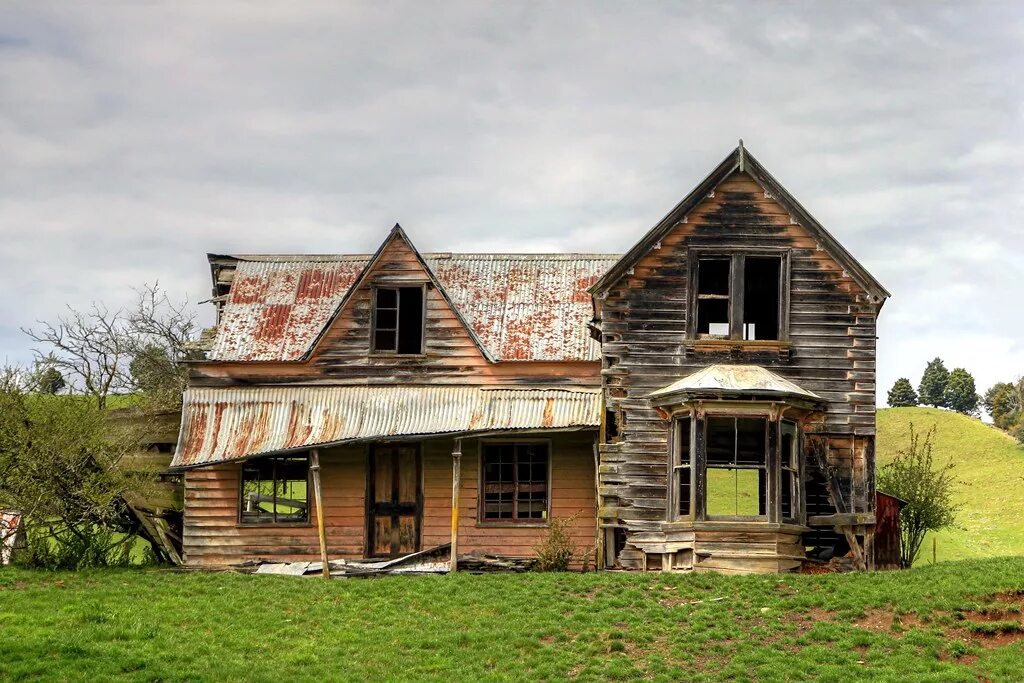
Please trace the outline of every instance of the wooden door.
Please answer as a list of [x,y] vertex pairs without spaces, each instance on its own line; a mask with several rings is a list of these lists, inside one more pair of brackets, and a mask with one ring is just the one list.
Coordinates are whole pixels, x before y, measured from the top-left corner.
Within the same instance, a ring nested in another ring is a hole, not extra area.
[[394,558],[420,550],[420,532],[422,512],[421,461],[419,445],[382,444],[374,446],[371,451],[369,472],[368,555],[372,557],[387,557]]

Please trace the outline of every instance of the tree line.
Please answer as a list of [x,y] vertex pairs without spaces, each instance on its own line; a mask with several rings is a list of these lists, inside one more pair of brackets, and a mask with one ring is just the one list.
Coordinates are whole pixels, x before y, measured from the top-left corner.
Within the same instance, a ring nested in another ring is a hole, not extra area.
[[937,357],[927,364],[916,391],[908,378],[899,378],[888,392],[888,404],[891,408],[924,405],[949,409],[966,415],[979,416],[981,406],[989,413],[995,426],[1008,432],[1024,444],[1024,378],[995,384],[982,395],[978,394],[974,377],[965,368],[956,368],[949,372],[941,358]]

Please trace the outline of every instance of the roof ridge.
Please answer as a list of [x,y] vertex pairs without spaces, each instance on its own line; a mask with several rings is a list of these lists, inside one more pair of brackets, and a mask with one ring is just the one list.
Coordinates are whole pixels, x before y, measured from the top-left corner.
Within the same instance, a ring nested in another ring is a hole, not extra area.
[[[577,260],[581,259],[598,260],[616,260],[622,257],[622,253],[576,252],[510,253],[499,252],[420,252],[424,258],[443,259],[471,258],[493,260]],[[226,256],[245,262],[263,262],[342,261],[369,260],[373,254],[283,254],[265,253],[263,254],[232,254]]]

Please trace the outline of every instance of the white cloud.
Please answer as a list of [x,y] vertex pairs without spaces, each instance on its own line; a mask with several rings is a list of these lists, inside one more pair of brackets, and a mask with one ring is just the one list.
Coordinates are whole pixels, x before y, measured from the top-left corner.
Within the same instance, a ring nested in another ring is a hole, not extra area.
[[155,279],[195,300],[208,295],[206,251],[370,252],[397,219],[425,250],[625,250],[684,195],[742,136],[756,155],[895,294],[882,313],[879,392],[900,375],[914,376],[934,354],[974,371],[982,385],[1023,371],[1024,318],[1013,313],[1024,292],[1022,92],[1022,13],[1012,5],[957,6],[932,3],[803,6],[760,3],[600,5],[581,2],[537,4],[168,3],[40,6],[29,2],[6,7],[0,33],[0,215],[0,356],[24,360],[28,344],[16,328],[96,299],[116,305],[130,300],[130,287]]

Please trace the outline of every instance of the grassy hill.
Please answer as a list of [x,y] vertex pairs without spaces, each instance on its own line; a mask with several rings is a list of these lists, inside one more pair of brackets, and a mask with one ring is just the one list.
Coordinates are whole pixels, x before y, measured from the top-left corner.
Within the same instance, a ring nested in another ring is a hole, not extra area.
[[[952,459],[958,464],[954,474],[960,483],[955,498],[962,507],[958,522],[964,529],[946,530],[936,534],[938,561],[1024,554],[1024,447],[1004,433],[978,420],[953,412],[931,408],[918,407],[879,410],[877,418],[877,445],[878,467],[882,466],[907,444],[910,424],[922,433],[933,425],[937,427],[934,453],[937,461]],[[931,562],[931,540],[930,536],[923,547],[919,563]]]

